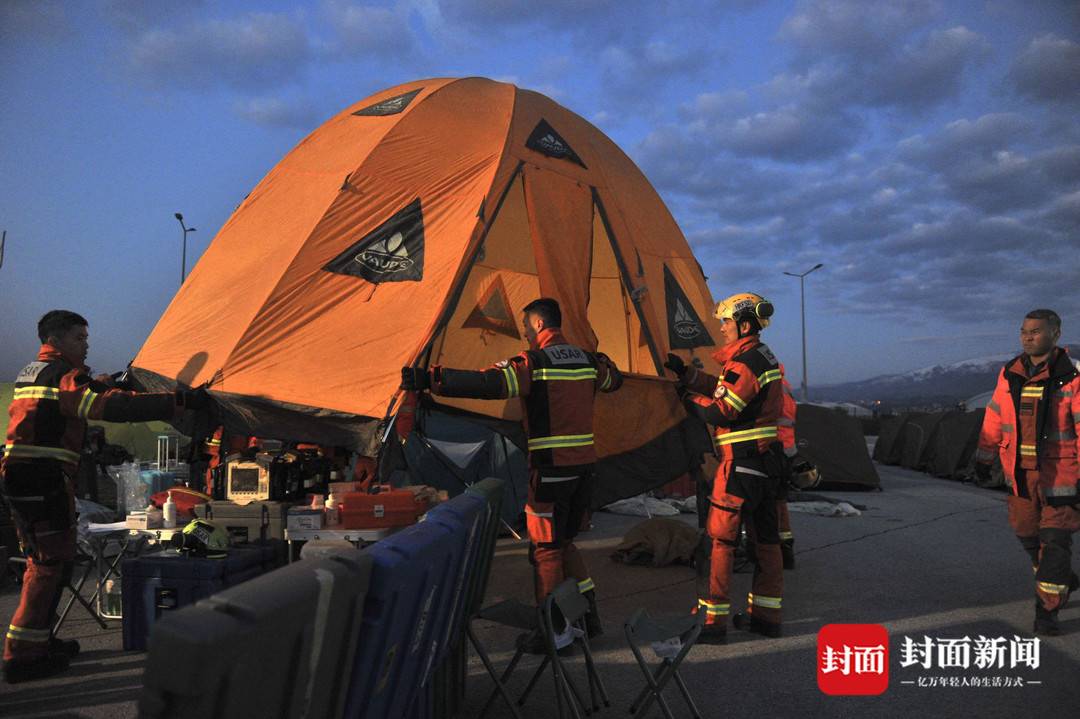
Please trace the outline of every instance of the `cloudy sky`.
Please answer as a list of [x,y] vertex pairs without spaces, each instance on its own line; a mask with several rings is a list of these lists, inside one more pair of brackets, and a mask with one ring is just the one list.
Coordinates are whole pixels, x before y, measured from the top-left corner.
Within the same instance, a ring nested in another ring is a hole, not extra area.
[[37,350],[33,324],[44,311],[62,305],[91,319],[91,364],[98,370],[117,371],[134,355],[178,287],[181,260],[178,210],[197,231],[189,235],[189,269],[242,198],[289,149],[331,115],[381,88],[422,77],[483,75],[544,92],[598,125],[636,160],[670,206],[701,261],[715,297],[750,288],[771,297],[780,312],[767,336],[797,383],[801,377],[798,281],[781,274],[826,265],[806,279],[810,383],[836,382],[1013,350],[1022,313],[1036,306],[1056,307],[1065,321],[1065,340],[1080,341],[1080,5],[1072,0],[727,0],[702,3],[616,0],[403,0],[396,2],[183,2],[5,0],[0,6],[0,229],[8,232],[0,278],[0,376],[12,376]]

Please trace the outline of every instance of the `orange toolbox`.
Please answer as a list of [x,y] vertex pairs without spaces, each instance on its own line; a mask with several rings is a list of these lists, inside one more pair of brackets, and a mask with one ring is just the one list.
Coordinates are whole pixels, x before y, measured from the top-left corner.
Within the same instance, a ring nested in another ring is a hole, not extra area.
[[429,502],[419,497],[412,491],[406,489],[385,491],[375,494],[359,492],[348,492],[343,495],[340,508],[341,524],[344,529],[371,529],[408,526],[415,523],[429,508]]

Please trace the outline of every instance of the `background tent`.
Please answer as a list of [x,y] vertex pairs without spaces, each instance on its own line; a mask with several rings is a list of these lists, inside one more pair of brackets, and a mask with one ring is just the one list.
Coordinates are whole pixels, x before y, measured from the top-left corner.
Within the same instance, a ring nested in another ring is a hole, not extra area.
[[867,448],[866,440],[859,420],[843,412],[810,404],[798,404],[796,419],[796,442],[799,453],[818,467],[822,477],[822,486],[835,489],[870,488],[880,488],[880,480]]
[[888,463],[885,459],[891,455],[893,447],[900,435],[904,420],[903,416],[897,416],[882,420],[878,436],[874,446],[873,456],[873,460],[882,463]]
[[[719,333],[704,275],[673,218],[641,172],[619,148],[591,124],[542,95],[481,78],[421,80],[383,91],[341,112],[312,133],[278,163],[239,206],[200,259],[133,362],[133,374],[149,389],[209,383],[228,428],[236,433],[309,441],[376,453],[385,417],[393,416],[401,365],[482,367],[521,351],[524,343],[518,328],[520,307],[540,295],[556,297],[563,306],[565,334],[572,343],[607,353],[629,376],[622,391],[598,398],[596,424],[602,495],[628,496],[668,481],[693,466],[710,445],[703,425],[687,418],[660,364],[668,350],[716,371],[709,354]],[[439,399],[440,406],[510,423],[520,422],[520,403]]]
[[928,467],[929,471],[937,476],[949,478],[960,478],[972,459],[977,443],[984,415],[984,410],[959,413],[951,413],[942,418],[935,437],[933,458]]
[[938,428],[946,413],[942,412],[937,412],[912,416],[905,425],[902,434],[903,446],[901,450],[900,465],[906,468],[920,471],[927,467],[935,447],[935,438]]

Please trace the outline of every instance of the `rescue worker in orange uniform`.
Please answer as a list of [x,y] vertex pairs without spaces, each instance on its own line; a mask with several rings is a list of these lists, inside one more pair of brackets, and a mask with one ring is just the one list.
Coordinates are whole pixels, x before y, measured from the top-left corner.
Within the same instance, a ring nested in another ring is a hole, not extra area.
[[[604,354],[588,352],[567,342],[561,331],[561,311],[555,299],[540,298],[523,309],[523,326],[529,349],[486,370],[477,371],[435,367],[428,370],[410,367],[402,368],[402,390],[411,391],[430,389],[435,395],[491,399],[521,398],[528,441],[530,477],[526,511],[535,594],[538,605],[565,577],[573,577],[591,605],[587,621],[590,636],[602,633],[595,597],[595,587],[587,567],[573,541],[587,513],[595,481],[594,473],[593,408],[595,392],[614,392],[622,385],[622,374]],[[544,653],[543,638],[535,634],[521,640],[529,652]]]
[[70,581],[76,547],[75,507],[73,483],[89,419],[121,422],[172,419],[184,410],[205,407],[210,400],[205,390],[150,394],[125,391],[109,386],[105,374],[93,379],[85,363],[88,347],[87,320],[67,310],[54,310],[41,317],[37,331],[42,344],[37,359],[22,369],[16,379],[3,460],[0,466],[0,488],[8,502],[20,542],[27,556],[20,602],[10,622],[4,642],[3,671],[6,682],[12,683],[45,677],[64,670],[79,649],[77,640],[61,641],[51,634],[63,587]]
[[1072,534],[1080,530],[1080,508],[1077,485],[1080,448],[1080,374],[1065,349],[1055,346],[1060,336],[1060,317],[1050,309],[1037,309],[1027,314],[1019,331],[1023,353],[1006,363],[999,376],[994,394],[986,409],[976,457],[976,473],[980,479],[989,480],[993,455],[997,453],[1013,496],[1008,497],[1008,514],[1011,527],[1030,558],[1035,575],[1035,634],[1060,635],[1057,614],[1080,584],[1071,566]]
[[739,293],[720,302],[714,315],[720,320],[724,344],[713,356],[722,367],[719,378],[684,364],[681,359],[670,354],[665,365],[677,375],[687,409],[715,428],[714,444],[721,461],[712,488],[706,531],[712,540],[709,582],[699,599],[697,611],[705,611],[705,625],[700,641],[719,643],[726,641],[726,626],[730,608],[729,590],[740,521],[744,522],[758,555],[747,612],[733,616],[735,627],[770,637],[780,637],[783,567],[776,505],[790,469],[779,438],[779,421],[783,412],[783,370],[773,354],[760,340],[758,333],[768,325],[774,310],[771,303],[754,293]]

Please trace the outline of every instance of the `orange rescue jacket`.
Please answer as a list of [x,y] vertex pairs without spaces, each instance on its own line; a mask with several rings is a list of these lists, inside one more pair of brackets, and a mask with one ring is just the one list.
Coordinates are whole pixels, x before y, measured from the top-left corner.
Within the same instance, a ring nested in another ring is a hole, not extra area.
[[681,380],[692,393],[687,400],[701,418],[715,427],[714,442],[720,460],[765,455],[772,444],[780,442],[779,421],[783,413],[783,370],[770,349],[754,334],[722,347],[712,356],[722,367],[719,378],[691,366]]
[[986,463],[991,462],[995,451],[999,454],[1006,480],[1016,496],[1027,497],[1026,482],[1016,482],[1017,468],[1039,472],[1040,482],[1047,504],[1057,506],[1077,503],[1078,462],[1078,429],[1080,425],[1080,375],[1065,349],[1056,347],[1043,367],[1030,378],[1023,354],[1011,360],[1002,369],[992,398],[987,406],[975,461]]
[[39,352],[38,359],[22,369],[15,380],[13,400],[9,407],[9,422],[2,465],[39,460],[56,460],[73,471],[77,468],[89,419],[124,422],[170,419],[182,410],[173,394],[136,393],[110,387],[93,379],[86,366],[77,366],[69,361],[53,346],[44,343]]
[[613,392],[621,386],[623,376],[603,353],[591,353],[568,343],[558,328],[544,329],[537,335],[538,349],[525,351],[486,370],[474,371],[436,367],[432,369],[432,391],[437,395],[494,399],[521,397],[524,408],[530,467],[554,476],[569,476],[578,474],[596,462],[593,431],[593,409],[595,392]]

